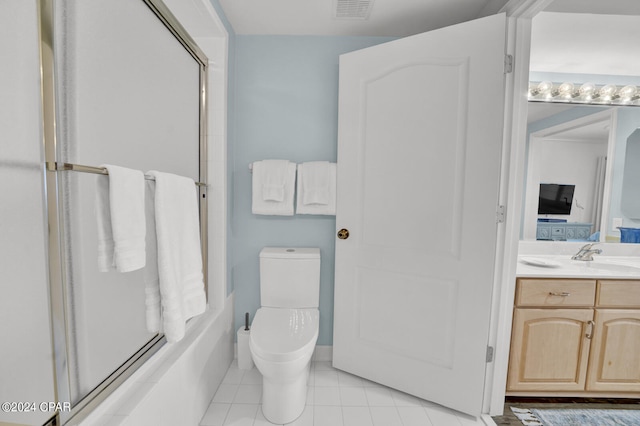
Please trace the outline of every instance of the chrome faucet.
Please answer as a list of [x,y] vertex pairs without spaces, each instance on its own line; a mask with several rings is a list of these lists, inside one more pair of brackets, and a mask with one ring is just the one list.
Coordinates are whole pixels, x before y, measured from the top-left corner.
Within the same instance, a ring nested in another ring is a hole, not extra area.
[[599,249],[595,249],[591,248],[598,243],[589,243],[580,248],[580,250],[576,254],[572,256],[571,260],[589,261],[593,261],[593,254],[601,254],[603,250]]

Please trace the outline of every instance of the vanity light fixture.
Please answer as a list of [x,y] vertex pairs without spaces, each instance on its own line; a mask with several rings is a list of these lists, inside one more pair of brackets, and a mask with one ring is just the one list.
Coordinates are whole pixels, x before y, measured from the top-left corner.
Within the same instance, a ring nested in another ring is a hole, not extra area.
[[640,92],[637,87],[633,85],[629,85],[619,88],[613,84],[599,85],[589,82],[580,85],[576,85],[570,82],[554,83],[547,81],[529,83],[528,100],[533,101],[567,103],[596,104],[625,105],[640,106]]

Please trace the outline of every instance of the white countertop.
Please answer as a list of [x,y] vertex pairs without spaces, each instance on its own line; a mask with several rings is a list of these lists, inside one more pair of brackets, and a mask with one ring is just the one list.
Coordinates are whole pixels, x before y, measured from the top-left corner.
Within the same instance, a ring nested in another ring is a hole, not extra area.
[[564,278],[596,278],[619,279],[640,279],[640,257],[634,256],[608,256],[594,255],[594,261],[582,261],[572,260],[570,255],[548,255],[528,254],[518,256],[518,261],[516,273],[517,277]]

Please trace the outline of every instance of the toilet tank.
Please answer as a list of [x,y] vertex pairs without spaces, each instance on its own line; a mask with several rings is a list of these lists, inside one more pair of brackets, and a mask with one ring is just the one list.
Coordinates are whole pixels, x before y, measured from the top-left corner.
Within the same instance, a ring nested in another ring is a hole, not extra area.
[[318,308],[319,304],[320,252],[319,248],[292,248],[266,247],[261,250],[259,257],[260,261],[260,284],[261,306],[266,307],[293,308]]

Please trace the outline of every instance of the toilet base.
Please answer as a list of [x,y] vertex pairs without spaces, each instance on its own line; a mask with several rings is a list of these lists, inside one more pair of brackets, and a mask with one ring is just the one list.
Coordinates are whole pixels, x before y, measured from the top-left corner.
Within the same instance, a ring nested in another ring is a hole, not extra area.
[[273,380],[263,376],[262,410],[265,418],[272,423],[279,424],[284,424],[292,422],[298,418],[304,410],[307,396],[307,384],[309,373],[310,364],[308,362],[306,369],[293,380],[287,381]]

